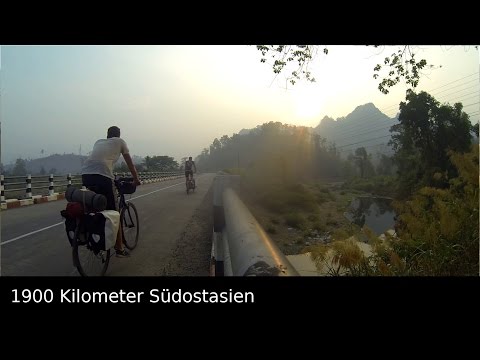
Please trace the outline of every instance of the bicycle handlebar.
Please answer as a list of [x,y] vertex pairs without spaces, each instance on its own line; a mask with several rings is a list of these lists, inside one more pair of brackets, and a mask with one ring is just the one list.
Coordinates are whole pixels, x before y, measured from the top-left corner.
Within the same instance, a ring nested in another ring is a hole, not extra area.
[[122,182],[120,181],[127,182],[133,182],[134,180],[134,178],[132,177],[119,177],[115,179],[115,182]]

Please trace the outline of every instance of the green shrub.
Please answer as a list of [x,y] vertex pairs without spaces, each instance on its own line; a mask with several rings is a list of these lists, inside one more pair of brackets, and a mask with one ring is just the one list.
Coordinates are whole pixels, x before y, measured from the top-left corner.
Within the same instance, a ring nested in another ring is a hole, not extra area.
[[306,222],[305,218],[301,215],[297,213],[290,213],[285,216],[285,221],[286,225],[287,225],[294,228],[301,229],[305,227]]

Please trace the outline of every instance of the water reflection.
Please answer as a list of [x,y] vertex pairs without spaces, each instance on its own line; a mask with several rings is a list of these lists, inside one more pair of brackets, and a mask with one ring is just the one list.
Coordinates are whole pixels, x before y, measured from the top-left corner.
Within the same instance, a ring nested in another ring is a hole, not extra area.
[[375,232],[375,234],[380,235],[389,229],[393,229],[395,221],[394,219],[395,213],[391,206],[391,199],[385,198],[359,197],[353,200],[345,216],[352,222],[361,227],[366,225]]

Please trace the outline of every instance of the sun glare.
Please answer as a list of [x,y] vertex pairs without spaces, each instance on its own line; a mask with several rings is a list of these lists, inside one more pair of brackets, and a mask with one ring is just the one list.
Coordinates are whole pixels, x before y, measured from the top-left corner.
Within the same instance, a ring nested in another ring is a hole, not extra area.
[[295,107],[295,114],[298,121],[311,121],[318,118],[321,114],[322,110],[322,105],[321,103],[322,97],[318,90],[311,87],[300,87],[291,91],[293,96]]

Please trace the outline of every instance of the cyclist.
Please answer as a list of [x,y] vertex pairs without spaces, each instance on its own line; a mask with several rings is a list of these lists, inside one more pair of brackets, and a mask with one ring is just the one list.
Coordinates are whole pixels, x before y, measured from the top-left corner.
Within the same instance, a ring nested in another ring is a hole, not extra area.
[[[129,169],[134,179],[136,186],[141,184],[137,171],[130,156],[128,147],[125,141],[120,138],[120,130],[117,126],[113,126],[108,129],[106,139],[100,139],[96,142],[90,155],[83,165],[82,170],[82,182],[85,187],[90,188],[97,193],[102,194],[107,197],[107,210],[118,210],[116,200],[114,183],[113,166],[122,154]],[[118,230],[115,247],[116,257],[128,257],[130,253],[123,247],[122,231]]]
[[193,172],[192,168],[195,169],[195,174],[197,170],[196,167],[196,166],[191,156],[190,156],[188,160],[185,163],[185,169],[186,185],[188,189],[188,180],[190,179],[194,182],[193,176]]

